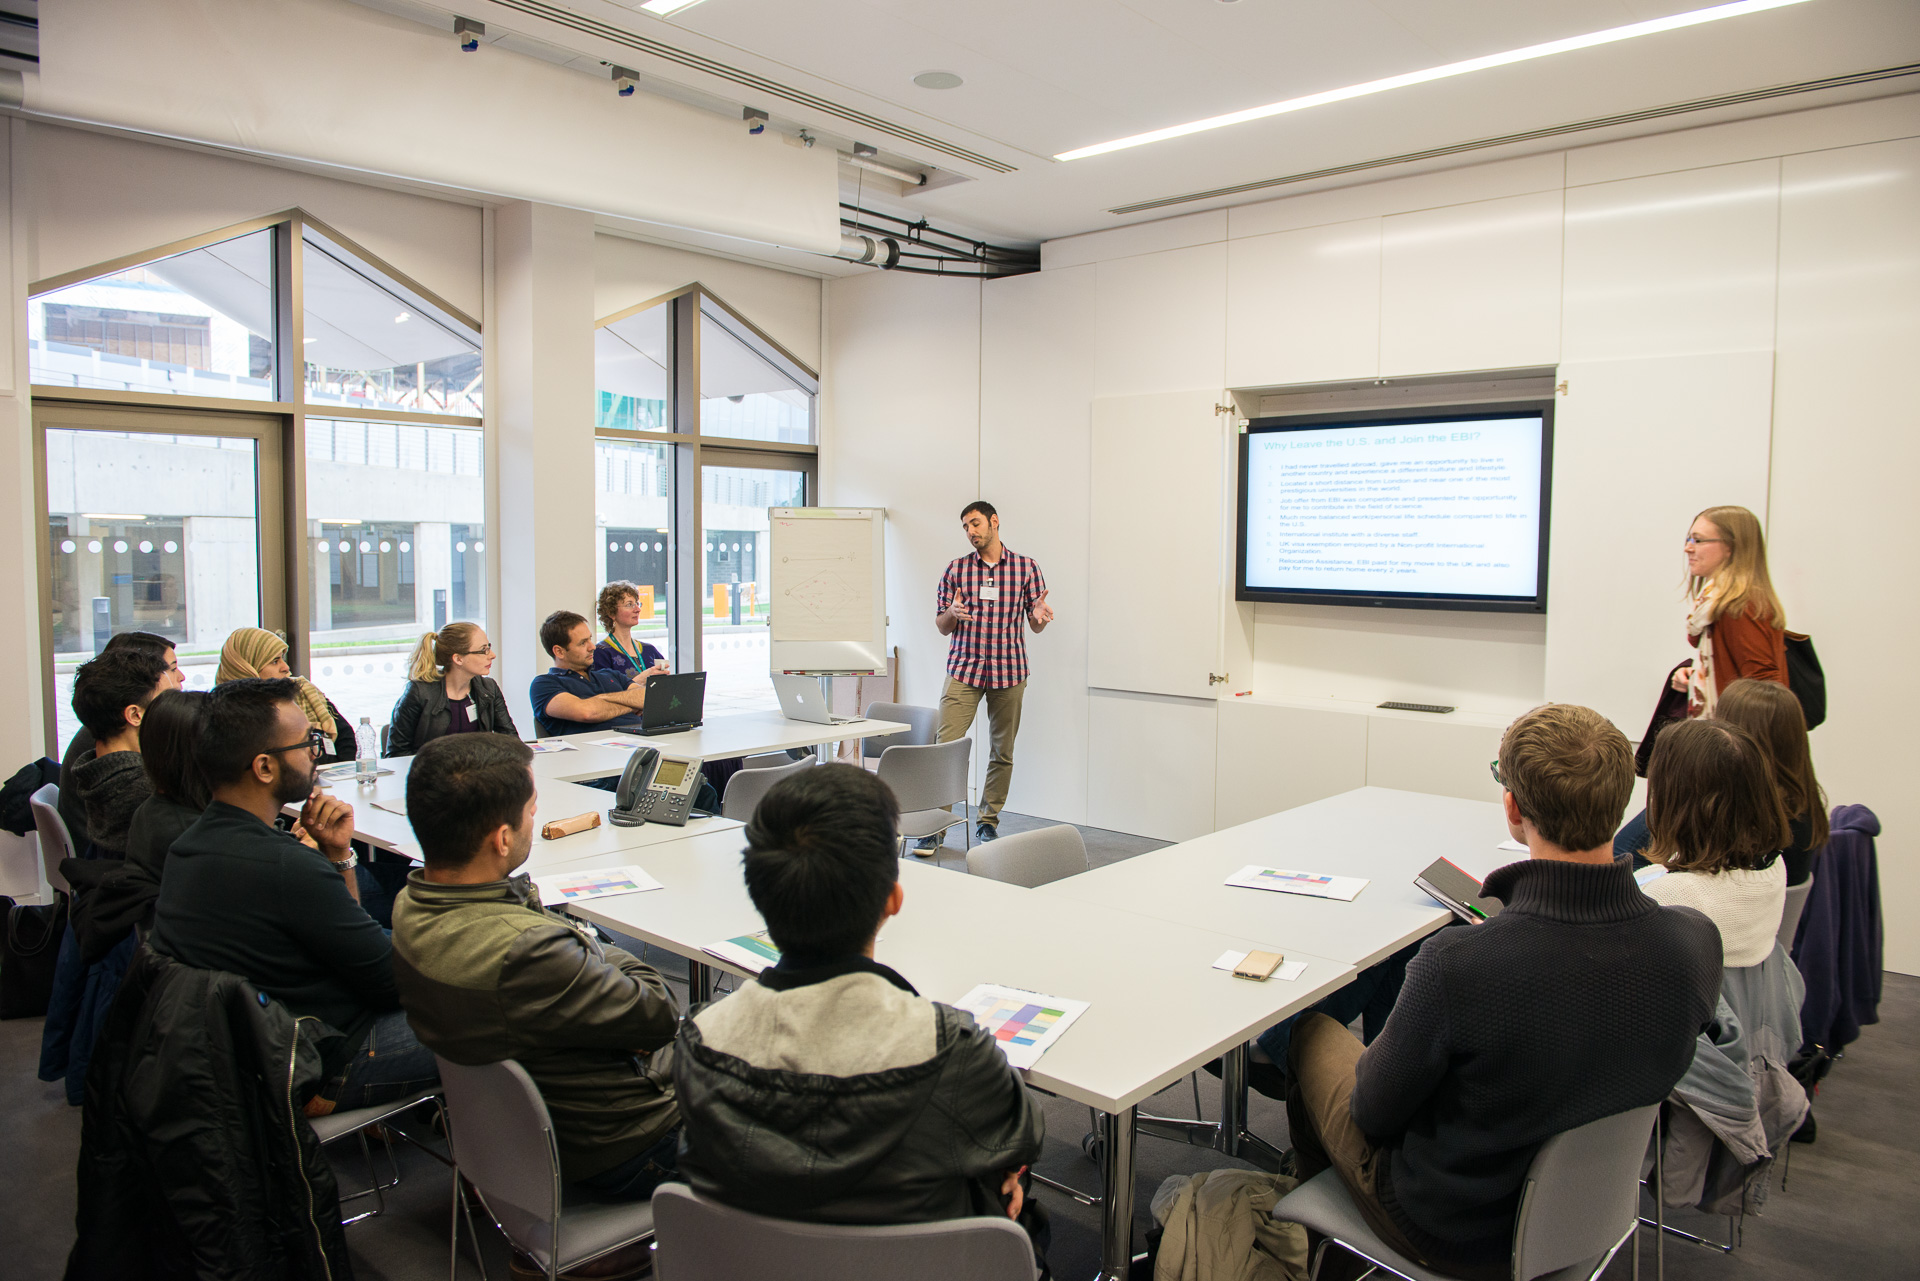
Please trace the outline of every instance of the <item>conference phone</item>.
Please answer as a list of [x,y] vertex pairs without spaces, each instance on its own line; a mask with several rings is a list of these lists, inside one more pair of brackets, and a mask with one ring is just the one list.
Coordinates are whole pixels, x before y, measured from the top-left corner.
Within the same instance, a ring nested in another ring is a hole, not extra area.
[[623,772],[615,794],[615,806],[607,814],[612,825],[632,827],[650,822],[679,826],[687,824],[702,777],[699,761],[664,756],[659,750],[650,746],[641,746],[635,749]]

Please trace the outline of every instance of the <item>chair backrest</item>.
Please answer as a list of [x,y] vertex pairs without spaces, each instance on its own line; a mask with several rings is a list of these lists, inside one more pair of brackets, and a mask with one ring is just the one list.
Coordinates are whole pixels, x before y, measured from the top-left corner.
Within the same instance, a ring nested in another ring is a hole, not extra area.
[[1087,871],[1088,859],[1083,839],[1076,828],[1067,823],[1024,832],[1004,835],[991,842],[972,847],[967,854],[968,871],[972,874],[1007,883],[1033,888]]
[[948,743],[889,747],[881,755],[877,775],[893,791],[902,814],[941,808],[967,802],[971,739],[963,737]]
[[785,1281],[917,1281],[934,1276],[946,1281],[1033,1281],[1036,1272],[1031,1242],[1024,1230],[1004,1217],[981,1217],[926,1223],[877,1226],[852,1226],[796,1222],[769,1218],[720,1204],[679,1183],[667,1183],[656,1191],[652,1201],[656,1234],[655,1270],[659,1281],[736,1281],[744,1277],[778,1277]]
[[728,780],[721,807],[721,817],[745,823],[750,820],[760,800],[772,786],[787,777],[811,768],[816,764],[811,756],[770,768],[744,769],[735,772]]
[[457,1065],[436,1054],[448,1114],[449,1148],[461,1174],[478,1189],[488,1208],[516,1241],[553,1238],[562,1206],[559,1158],[550,1118],[541,1095],[521,1065],[512,1060],[477,1066]]
[[1513,1270],[1514,1281],[1526,1281],[1560,1269],[1602,1258],[1633,1228],[1639,1212],[1639,1177],[1659,1105],[1650,1105],[1600,1119],[1551,1137],[1542,1146],[1530,1165],[1516,1218]]
[[79,856],[73,847],[69,831],[58,811],[59,787],[49,782],[37,790],[30,796],[30,806],[36,827],[46,880],[51,889],[70,894],[70,886],[57,869],[64,858]]
[[1798,925],[1813,887],[1814,875],[1810,872],[1806,880],[1799,884],[1787,887],[1782,917],[1777,936],[1778,943],[1791,952],[1795,939]]
[[937,738],[940,715],[938,708],[877,701],[867,705],[864,715],[867,719],[908,723],[912,728],[889,736],[869,737],[862,740],[862,754],[867,759],[879,758],[889,746],[920,746],[934,744]]

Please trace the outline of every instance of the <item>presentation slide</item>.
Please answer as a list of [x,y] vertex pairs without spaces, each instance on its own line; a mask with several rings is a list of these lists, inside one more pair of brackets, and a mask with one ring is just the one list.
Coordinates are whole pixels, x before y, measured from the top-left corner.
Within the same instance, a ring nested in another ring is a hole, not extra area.
[[1403,594],[1533,599],[1539,594],[1543,419],[1532,416],[1463,421],[1328,426],[1250,432],[1247,450],[1244,587],[1251,590]]

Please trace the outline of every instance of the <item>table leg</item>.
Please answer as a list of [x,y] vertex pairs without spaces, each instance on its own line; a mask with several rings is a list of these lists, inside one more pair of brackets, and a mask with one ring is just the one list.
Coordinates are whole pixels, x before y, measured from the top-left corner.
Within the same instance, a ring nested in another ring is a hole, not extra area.
[[1219,1149],[1228,1155],[1238,1156],[1246,1125],[1248,1045],[1243,1041],[1222,1055],[1220,1133]]
[[712,968],[698,962],[689,960],[689,981],[690,1005],[696,1005],[713,1000],[714,972]]
[[1135,1170],[1134,1152],[1136,1109],[1130,1107],[1119,1112],[1101,1114],[1103,1198],[1102,1209],[1102,1259],[1097,1281],[1128,1281],[1131,1266]]

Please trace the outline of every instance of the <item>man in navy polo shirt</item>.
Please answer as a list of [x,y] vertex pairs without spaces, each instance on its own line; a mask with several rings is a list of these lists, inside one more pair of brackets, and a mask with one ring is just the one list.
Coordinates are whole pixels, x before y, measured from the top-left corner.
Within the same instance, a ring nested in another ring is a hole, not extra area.
[[577,733],[598,725],[617,731],[639,730],[642,720],[645,680],[629,682],[627,677],[604,669],[593,669],[594,638],[591,624],[579,613],[563,610],[549,614],[540,627],[541,644],[557,665],[531,682],[529,695],[539,736],[547,737]]

